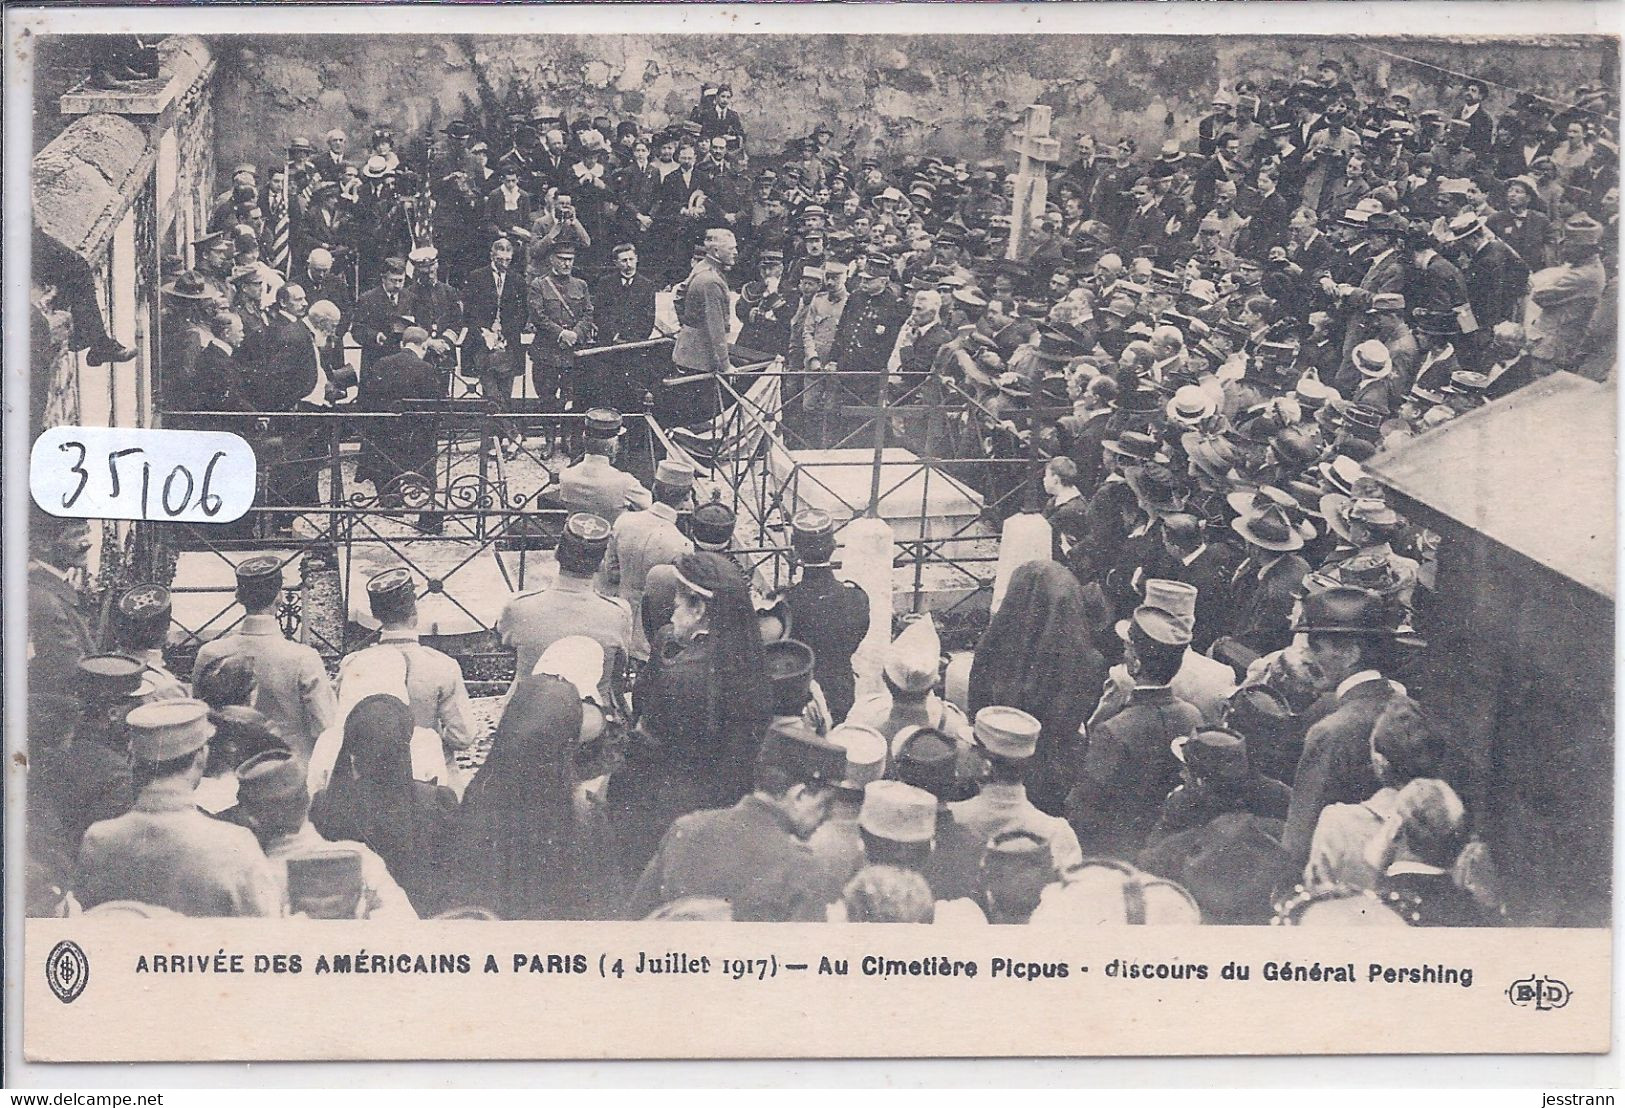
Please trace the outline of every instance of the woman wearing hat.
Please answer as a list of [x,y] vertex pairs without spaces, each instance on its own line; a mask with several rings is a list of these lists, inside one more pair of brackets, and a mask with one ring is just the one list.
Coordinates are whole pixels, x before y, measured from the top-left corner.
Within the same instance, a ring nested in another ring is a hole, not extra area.
[[579,692],[570,682],[552,675],[529,675],[519,681],[494,732],[489,755],[469,785],[457,821],[456,840],[459,857],[460,902],[488,907],[504,919],[601,919],[613,917],[624,902],[625,889],[612,854],[604,814],[578,793],[575,766],[584,710]]
[[639,872],[673,819],[690,811],[731,805],[749,790],[756,750],[771,704],[763,646],[747,580],[727,555],[704,551],[681,555],[676,561],[677,601],[672,620],[654,639],[649,665],[638,682],[634,704],[640,722],[625,766],[611,778],[609,798],[627,874]]

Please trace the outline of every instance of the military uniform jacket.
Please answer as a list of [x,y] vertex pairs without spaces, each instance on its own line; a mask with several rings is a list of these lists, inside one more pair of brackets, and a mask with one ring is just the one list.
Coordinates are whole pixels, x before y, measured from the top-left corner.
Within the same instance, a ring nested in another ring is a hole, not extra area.
[[424,285],[414,281],[407,284],[401,295],[402,315],[412,318],[415,323],[429,332],[432,337],[454,335],[463,327],[463,304],[458,292],[449,285],[439,281]]
[[730,298],[726,279],[720,271],[707,262],[701,262],[690,273],[679,311],[681,327],[672,352],[673,363],[680,369],[692,373],[726,373],[729,367]]
[[593,305],[586,281],[574,276],[560,277],[549,274],[538,274],[530,279],[528,301],[529,316],[534,330],[534,338],[530,349],[533,361],[541,365],[562,368],[574,366],[575,351],[560,344],[560,333],[566,329],[577,333],[576,349],[589,345],[594,331]]
[[814,675],[824,693],[834,719],[843,720],[852,707],[855,683],[851,659],[869,629],[870,607],[867,593],[851,582],[837,579],[828,567],[814,567],[806,570],[801,581],[784,591],[790,615],[791,636],[813,648],[815,660]]
[[96,649],[88,624],[78,607],[78,594],[74,586],[54,569],[37,560],[29,563],[28,622],[28,677],[30,693],[51,692],[76,693],[79,683],[78,662]]
[[1056,872],[1063,872],[1082,861],[1082,854],[1076,834],[1066,820],[1046,814],[1028,801],[1024,785],[989,782],[983,785],[977,796],[948,805],[954,820],[984,845],[1002,832],[1019,830],[1030,832],[1049,843]]
[[365,666],[378,651],[398,652],[406,662],[406,685],[415,725],[437,731],[446,750],[462,750],[471,745],[475,737],[471,706],[460,666],[448,655],[419,643],[417,631],[408,630],[385,630],[378,643],[347,656],[340,665],[339,682],[341,689],[348,673]]
[[185,780],[165,779],[147,786],[128,813],[90,826],[79,853],[74,892],[81,905],[87,908],[113,900],[131,900],[168,909],[193,917],[277,916],[282,912],[275,874],[251,831],[205,815],[195,804],[192,787]]
[[1163,800],[1180,780],[1180,766],[1169,748],[1174,739],[1193,734],[1202,723],[1202,715],[1193,705],[1176,697],[1169,686],[1140,686],[1133,689],[1122,711],[1088,728],[1088,746],[1083,777],[1069,802],[1075,824],[1086,829],[1084,838],[1109,853],[1138,848],[1159,815]]
[[691,813],[677,819],[666,833],[633,892],[628,909],[629,918],[640,920],[662,905],[683,897],[701,896],[727,899],[734,907],[735,919],[808,921],[822,920],[830,894],[822,866],[809,848],[792,834],[781,817],[769,804],[752,794],[741,799],[733,807]]
[[604,456],[588,453],[580,461],[566,468],[560,476],[560,492],[565,508],[571,512],[590,512],[613,524],[628,507],[647,507],[650,503],[650,494],[634,476],[617,468]]
[[517,596],[509,601],[499,617],[496,628],[502,642],[516,650],[514,685],[531,674],[537,662],[546,649],[561,639],[574,635],[586,635],[603,646],[607,659],[617,652],[624,660],[632,655],[632,620],[629,606],[624,599],[604,596],[593,590],[590,583],[561,574],[550,588]]
[[881,372],[885,370],[906,313],[899,299],[889,287],[876,294],[869,294],[861,291],[850,294],[842,311],[829,357],[842,371]]
[[655,565],[674,562],[677,557],[694,549],[691,541],[678,530],[676,510],[669,506],[657,502],[644,511],[624,511],[614,523],[603,567],[603,584],[627,602],[632,612],[634,656],[641,660],[648,658],[649,644],[643,629],[641,615],[643,594],[649,571]]
[[320,657],[313,648],[286,640],[275,618],[269,615],[246,615],[235,633],[211,641],[200,647],[193,670],[197,672],[228,657],[244,657],[256,677],[253,707],[266,716],[291,748],[307,759],[319,734],[334,723],[337,710],[336,699]]

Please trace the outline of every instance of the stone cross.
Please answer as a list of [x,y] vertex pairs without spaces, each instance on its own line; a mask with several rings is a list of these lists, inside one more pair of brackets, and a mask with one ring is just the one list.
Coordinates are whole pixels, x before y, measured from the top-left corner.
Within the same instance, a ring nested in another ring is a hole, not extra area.
[[1010,148],[1020,156],[1015,182],[1010,232],[1005,258],[1019,261],[1027,251],[1033,222],[1043,214],[1047,201],[1048,165],[1060,159],[1060,141],[1050,136],[1052,109],[1047,105],[1029,104],[1023,112],[1021,129],[1012,132]]

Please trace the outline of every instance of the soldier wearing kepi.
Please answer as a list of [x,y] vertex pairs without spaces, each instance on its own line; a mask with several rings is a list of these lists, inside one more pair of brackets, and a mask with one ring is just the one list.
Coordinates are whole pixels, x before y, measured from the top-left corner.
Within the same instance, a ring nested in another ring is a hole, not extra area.
[[194,792],[203,774],[214,729],[205,702],[181,699],[137,707],[126,718],[137,797],[129,813],[90,826],[80,850],[73,893],[85,909],[113,900],[134,901],[197,917],[279,916],[281,907],[275,875],[252,832],[206,815],[195,803]]
[[615,467],[621,437],[626,433],[621,412],[608,408],[595,408],[587,411],[584,418],[583,456],[560,475],[560,493],[565,508],[571,512],[586,512],[602,517],[612,525],[626,508],[647,508],[652,502],[649,492],[630,474]]
[[804,509],[793,516],[791,542],[793,557],[802,569],[801,579],[785,591],[793,633],[814,650],[816,678],[826,698],[833,720],[844,720],[852,708],[855,682],[851,660],[868,629],[870,608],[867,594],[857,584],[835,577],[835,524],[829,513],[818,509]]
[[572,273],[577,247],[572,240],[560,237],[546,245],[547,269],[530,279],[528,287],[528,307],[534,335],[530,349],[533,385],[544,411],[562,411],[564,400],[569,398],[576,365],[575,350],[589,345],[595,336],[593,305],[587,283]]
[[627,600],[600,595],[593,588],[593,581],[609,547],[611,525],[599,515],[578,512],[568,517],[557,551],[559,573],[552,586],[537,592],[519,595],[508,602],[497,621],[497,631],[504,644],[516,650],[514,685],[530,675],[541,656],[551,644],[573,635],[587,635],[602,645],[606,657],[618,656],[623,661],[632,656],[632,612]]
[[151,686],[147,701],[187,698],[191,695],[185,684],[166,668],[162,652],[165,643],[172,610],[169,591],[160,585],[148,583],[135,586],[125,591],[118,601],[113,624],[115,640],[120,651],[143,665],[142,680]]
[[[907,312],[891,286],[892,267],[888,256],[875,254],[865,260],[858,289],[849,296],[841,313],[829,359],[840,372],[847,373],[880,374],[884,372]],[[852,386],[862,403],[875,403],[877,378],[858,379]]]
[[470,746],[476,738],[468,695],[460,666],[449,655],[419,643],[416,585],[409,570],[398,568],[380,572],[366,583],[371,612],[382,626],[377,644],[347,656],[340,665],[339,682],[341,689],[350,674],[367,667],[380,652],[396,652],[405,659],[408,702],[416,725],[438,732],[447,755],[448,771],[452,770],[451,755]]
[[648,661],[650,647],[642,615],[644,594],[650,569],[658,565],[672,563],[682,554],[692,551],[693,543],[678,529],[678,510],[691,500],[695,476],[694,468],[685,462],[667,457],[658,464],[654,476],[653,503],[646,511],[624,511],[613,527],[601,585],[606,592],[611,590],[629,605],[633,620],[633,657],[639,661]]
[[232,658],[242,659],[254,675],[254,706],[301,757],[308,758],[318,736],[335,722],[337,703],[320,655],[311,647],[284,639],[276,613],[283,585],[281,560],[271,554],[247,559],[236,568],[236,598],[247,612],[236,631],[201,646],[193,668],[194,681]]

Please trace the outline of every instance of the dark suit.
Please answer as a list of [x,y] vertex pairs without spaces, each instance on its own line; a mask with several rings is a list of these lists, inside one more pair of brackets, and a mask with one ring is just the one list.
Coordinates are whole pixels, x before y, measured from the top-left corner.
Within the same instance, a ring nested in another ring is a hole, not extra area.
[[1465,263],[1464,275],[1468,299],[1480,329],[1487,332],[1500,322],[1521,320],[1529,270],[1521,258],[1506,242],[1492,236]]
[[739,114],[731,108],[720,108],[713,104],[699,106],[692,110],[689,119],[701,125],[701,138],[707,140],[716,136],[738,135],[743,142],[745,134]]
[[[602,278],[593,292],[592,300],[597,331],[596,345],[609,345],[640,342],[651,337],[655,326],[657,286],[639,272],[628,284],[617,271]],[[648,363],[644,356],[634,353],[596,355],[584,361],[577,387],[578,407],[602,403],[624,411],[641,409],[643,394],[654,385],[638,368]]]
[[1215,639],[1226,631],[1225,622],[1232,608],[1231,584],[1238,558],[1236,551],[1228,545],[1209,541],[1189,564],[1169,558],[1161,570],[1171,578],[1193,586],[1197,589],[1195,626],[1192,645],[1199,652],[1205,652]]
[[[435,456],[438,433],[432,416],[416,415],[402,420],[379,421],[377,433],[363,439],[363,450],[369,455],[362,463],[381,496],[393,500],[398,494],[399,481],[407,472],[420,476],[433,495],[436,477]],[[403,349],[378,360],[363,380],[358,402],[367,410],[385,412],[399,409],[404,401],[438,398],[443,394],[442,373],[411,350]],[[426,512],[426,519],[437,518]]]
[[[314,335],[303,320],[282,320],[260,333],[259,356],[243,377],[244,403],[248,410],[294,412],[304,406],[305,398],[316,392],[327,369],[319,361]],[[320,502],[320,476],[327,460],[331,425],[324,419],[276,420],[277,441],[265,452],[267,501],[272,504],[311,505]]]
[[1488,154],[1492,147],[1495,128],[1495,121],[1485,109],[1481,103],[1468,120],[1468,133],[1462,144],[1468,149],[1482,156]]
[[[464,284],[464,319],[468,329],[462,347],[463,372],[480,380],[483,394],[498,401],[502,408],[510,398],[512,379],[522,370],[524,349],[521,341],[527,318],[527,287],[523,273],[511,263],[504,277],[499,303],[495,272],[489,265],[470,274]],[[501,339],[506,345],[505,349],[493,352],[487,345],[483,331],[498,329],[499,322]]]
[[1518,254],[1529,271],[1537,271],[1545,266],[1546,246],[1551,223],[1547,216],[1530,208],[1520,217],[1509,211],[1500,211],[1490,216],[1487,222],[1489,229]]
[[77,590],[41,564],[30,564],[28,600],[28,653],[27,674],[29,696],[45,693],[76,695],[80,688],[79,660],[97,650],[89,626],[80,609]]
[[[1283,839],[1283,848],[1300,863],[1307,859],[1316,823],[1323,808],[1334,803],[1359,804],[1372,796],[1380,785],[1371,766],[1370,736],[1376,717],[1398,692],[1388,680],[1370,680],[1352,687],[1340,699],[1322,698],[1336,705],[1309,728],[1293,784],[1293,795]],[[1312,715],[1328,706],[1323,703],[1309,709]]]
[[330,150],[325,150],[315,156],[314,161],[315,172],[321,179],[337,182],[342,182],[346,168],[350,164],[347,157],[343,156],[335,157]]
[[358,298],[349,322],[349,332],[361,348],[361,365],[363,370],[368,370],[374,361],[397,350],[399,343],[399,333],[395,326],[397,320],[407,313],[407,298],[404,289],[392,303],[381,287],[367,290]]
[[1180,764],[1170,750],[1174,739],[1194,733],[1203,720],[1200,712],[1188,702],[1178,699],[1167,686],[1134,688],[1123,710],[1090,728],[1083,775],[1067,800],[1067,812],[1086,854],[1132,858],[1157,820],[1165,797],[1180,781]]
[[802,579],[785,593],[790,615],[790,635],[814,649],[814,675],[824,694],[834,720],[843,720],[853,705],[855,681],[851,661],[869,626],[869,600],[863,590],[850,582],[837,579],[830,567],[809,567],[804,571]]
[[487,194],[483,201],[483,227],[487,243],[499,237],[507,236],[514,239],[516,247],[520,245],[520,239],[514,237],[515,229],[528,230],[533,210],[533,201],[530,193],[521,188],[518,192],[514,209],[508,211],[504,194],[500,187]]
[[1269,556],[1273,559],[1259,576],[1259,565],[1249,556],[1232,576],[1231,594],[1237,622],[1232,635],[1258,655],[1284,648],[1292,639],[1290,616],[1295,593],[1310,568],[1307,562],[1296,553]]

